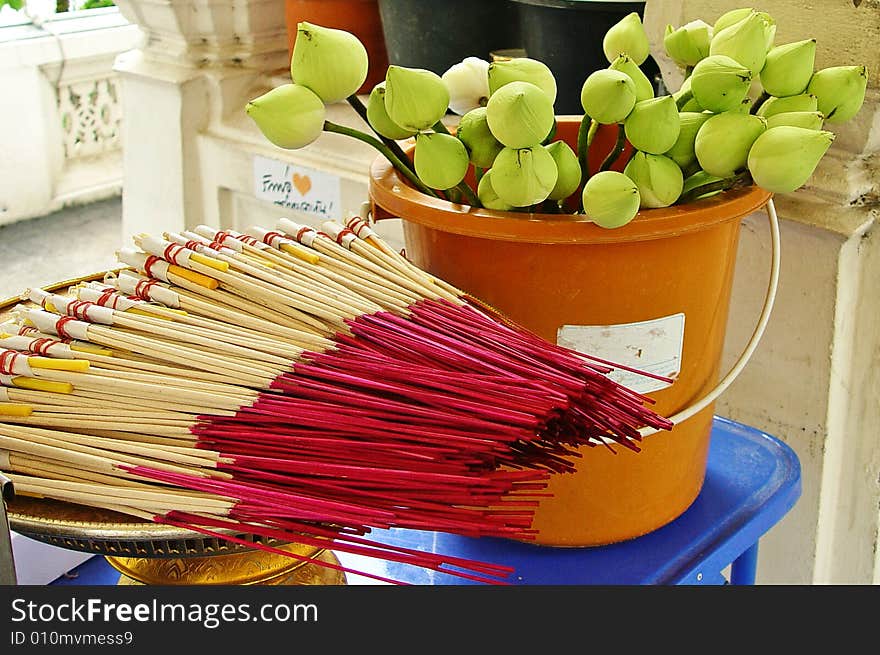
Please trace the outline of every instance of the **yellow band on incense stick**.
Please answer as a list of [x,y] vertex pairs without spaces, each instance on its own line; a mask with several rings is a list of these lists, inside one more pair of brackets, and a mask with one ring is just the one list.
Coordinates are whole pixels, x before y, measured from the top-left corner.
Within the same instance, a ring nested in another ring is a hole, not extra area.
[[40,369],[76,372],[84,372],[89,370],[90,364],[88,360],[72,359],[57,359],[35,356],[27,357],[28,364],[31,368]]
[[0,403],[0,416],[27,417],[31,416],[33,411],[32,407],[28,405],[11,403]]
[[260,265],[261,266],[275,270],[279,267],[272,263],[263,257],[259,257],[244,253],[239,253],[240,256],[245,260],[251,263]]
[[71,394],[75,389],[72,384],[67,382],[58,382],[38,379],[21,376],[17,376],[12,379],[13,386],[23,389],[53,393]]
[[226,262],[222,261],[197,253],[190,253],[190,259],[195,262],[209,267],[222,272],[228,271],[230,265]]
[[316,264],[320,261],[320,257],[316,254],[288,243],[280,243],[280,249],[284,252],[309,263]]
[[206,275],[171,264],[168,268],[168,272],[179,277],[187,280],[200,286],[213,290],[219,286],[219,281]]
[[105,356],[110,357],[114,355],[114,351],[112,350],[89,344],[80,344],[70,343],[69,348],[73,351],[88,354]]

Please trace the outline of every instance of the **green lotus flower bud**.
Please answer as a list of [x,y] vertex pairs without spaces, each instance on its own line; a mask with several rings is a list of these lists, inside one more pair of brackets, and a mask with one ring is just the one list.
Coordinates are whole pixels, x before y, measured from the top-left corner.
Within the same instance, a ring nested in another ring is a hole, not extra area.
[[680,196],[683,186],[683,174],[681,168],[669,157],[641,152],[636,152],[627,164],[623,172],[628,177],[637,185],[640,197],[640,208],[655,208],[666,207],[674,203]]
[[563,141],[556,141],[544,147],[552,157],[556,164],[557,172],[557,182],[547,198],[554,200],[564,200],[573,194],[580,185],[582,170],[576,154],[573,149]]
[[774,47],[774,43],[777,30],[776,22],[765,12],[759,12],[765,19],[765,51],[768,52]]
[[530,82],[516,81],[504,85],[491,95],[486,108],[486,117],[490,128],[496,139],[506,146],[512,148],[527,148],[540,144],[546,137],[553,127],[555,119],[553,104],[542,90]]
[[677,141],[680,131],[680,118],[676,104],[672,96],[667,95],[642,101],[636,104],[624,123],[626,137],[635,149],[652,154],[662,154],[669,150]]
[[774,114],[767,118],[767,128],[769,129],[776,126],[785,125],[817,130],[822,128],[825,117],[821,112],[805,112],[783,112]]
[[762,117],[769,118],[775,114],[781,113],[806,111],[807,112],[813,112],[818,111],[818,99],[815,95],[809,94],[799,94],[799,95],[783,97],[770,97],[760,105],[756,113]]
[[603,39],[603,51],[609,63],[613,61],[621,54],[626,54],[638,65],[642,64],[650,54],[650,45],[640,16],[634,11],[625,16],[608,30]]
[[765,65],[760,74],[760,81],[763,88],[769,95],[781,97],[798,95],[804,93],[813,74],[816,48],[816,39],[809,39],[774,47],[767,54]]
[[488,72],[489,62],[477,57],[466,57],[465,59],[449,68],[441,77],[448,89],[450,98],[449,103],[449,109],[460,116],[477,107],[484,107],[489,98]]
[[636,102],[652,98],[654,97],[654,86],[632,58],[627,55],[620,55],[610,64],[609,69],[616,70],[625,73],[633,80],[636,90]]
[[817,71],[812,77],[807,88],[807,93],[817,96],[818,102],[818,111],[822,112],[829,123],[841,123],[850,119],[858,113],[864,101],[867,83],[867,68],[863,66],[836,66]]
[[622,227],[631,221],[637,215],[641,201],[637,185],[629,177],[622,173],[614,171],[602,171],[590,177],[584,186],[582,193],[582,202],[584,211],[588,218],[601,227],[611,229]]
[[715,33],[710,44],[709,55],[723,55],[729,57],[750,70],[753,76],[757,76],[763,67],[766,59],[767,50],[766,35],[765,29],[767,25],[766,19],[758,12],[751,12],[746,18]]
[[746,114],[751,113],[751,109],[753,104],[753,100],[749,97],[745,97],[741,102],[741,103],[729,111],[740,113],[744,113]]
[[[703,170],[698,170],[686,178],[684,181],[681,195],[684,196],[694,189],[714,182],[721,181],[723,178],[711,175]],[[701,199],[715,195],[721,192],[721,191],[708,192],[700,195],[696,199]]]
[[414,156],[414,165],[416,174],[428,186],[435,189],[445,190],[456,186],[463,180],[468,169],[469,163],[468,155],[464,145],[461,141],[452,135],[434,132],[422,132],[417,135]]
[[417,133],[413,130],[407,130],[394,123],[388,116],[385,105],[385,82],[383,81],[376,84],[372,90],[367,103],[367,120],[372,128],[383,137],[395,140],[399,140],[411,137]]
[[491,181],[491,170],[487,170],[483,175],[478,185],[477,194],[481,204],[484,208],[501,211],[509,211],[515,209],[515,207],[503,201],[494,190]]
[[319,96],[324,103],[328,104],[340,101],[356,93],[364,83],[368,72],[368,56],[365,47],[355,35],[343,30],[324,27],[301,21],[297,26],[297,33],[292,52],[290,70],[293,83],[306,86]]
[[589,75],[582,86],[581,93],[581,103],[586,115],[602,124],[610,124],[622,122],[629,114],[636,102],[636,87],[630,76],[621,71],[609,69],[600,69]]
[[461,118],[456,133],[458,137],[466,147],[471,163],[480,168],[490,168],[498,154],[504,146],[498,141],[490,130],[487,118],[487,108],[479,107],[468,112]]
[[689,22],[675,30],[672,25],[667,25],[664,37],[664,48],[668,56],[682,68],[691,67],[709,55],[709,48],[712,35],[712,27],[700,19]]
[[680,124],[679,135],[675,143],[665,154],[684,170],[691,166],[697,161],[694,146],[696,136],[700,128],[713,114],[706,112],[696,112],[687,111],[679,112]]
[[728,177],[745,167],[751,146],[766,129],[766,119],[746,113],[734,112],[725,112],[710,117],[698,131],[695,141],[695,153],[701,168],[708,173],[720,177]]
[[527,207],[546,200],[556,184],[558,173],[554,159],[544,146],[539,145],[528,148],[517,149],[505,147],[498,155],[491,169],[492,174],[491,183],[500,200],[515,207]]
[[790,193],[802,186],[809,180],[819,162],[834,140],[834,134],[826,131],[787,126],[779,126],[765,131],[754,143],[748,157],[748,169],[755,183],[762,188],[773,193]]
[[438,74],[428,70],[390,65],[386,71],[385,106],[388,116],[394,123],[407,130],[419,131],[428,129],[437,123],[447,112],[449,101],[449,94],[446,86]]
[[750,70],[733,59],[724,55],[710,55],[696,64],[690,77],[692,93],[699,106],[714,113],[724,112],[736,108],[748,94],[752,80],[752,75]]
[[716,20],[713,26],[714,32],[719,32],[727,27],[739,22],[749,16],[755,10],[749,6],[743,8],[738,8],[724,13]]
[[551,104],[556,102],[557,90],[557,85],[554,75],[548,66],[541,61],[525,57],[516,57],[508,60],[501,60],[490,63],[488,69],[488,80],[490,96],[506,84],[517,81],[528,82],[540,88],[549,97]]
[[306,87],[295,84],[283,84],[246,104],[246,112],[254,121],[264,136],[276,146],[287,149],[299,149],[311,143],[322,133],[326,114],[325,105],[315,93]]

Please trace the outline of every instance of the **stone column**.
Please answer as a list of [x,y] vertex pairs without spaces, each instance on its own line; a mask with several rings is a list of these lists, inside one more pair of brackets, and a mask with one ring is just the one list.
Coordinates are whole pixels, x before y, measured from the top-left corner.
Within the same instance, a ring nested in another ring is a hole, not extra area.
[[[802,465],[803,496],[790,514],[761,541],[758,583],[833,584],[875,584],[880,582],[880,437],[880,296],[876,293],[880,274],[880,240],[876,226],[880,210],[880,83],[880,3],[875,0],[828,0],[821,2],[766,0],[760,6],[778,21],[777,44],[813,37],[817,39],[816,69],[837,65],[864,64],[869,68],[869,86],[864,107],[851,122],[825,126],[836,134],[836,141],[807,185],[794,193],[775,197],[781,220],[782,266],[778,297],[767,332],[748,367],[717,404],[718,413],[757,427],[783,439],[797,451]],[[770,247],[766,216],[757,213],[744,221],[728,330],[725,362],[732,363],[749,337],[765,295]],[[671,89],[676,89],[682,74],[663,54],[662,39],[667,22],[676,27],[698,17],[711,24],[723,13],[743,4],[732,0],[648,0],[644,18],[654,54]]]
[[235,0],[225,3],[208,3],[197,0],[117,0],[121,13],[145,32],[142,48],[119,55],[115,68],[121,77],[124,117],[124,147],[123,234],[128,235],[145,231],[177,230],[204,222],[211,223],[211,199],[205,199],[201,183],[203,163],[199,143],[200,137],[222,122],[232,107],[241,109],[247,100],[247,89],[268,71],[282,71],[289,65],[283,0]]

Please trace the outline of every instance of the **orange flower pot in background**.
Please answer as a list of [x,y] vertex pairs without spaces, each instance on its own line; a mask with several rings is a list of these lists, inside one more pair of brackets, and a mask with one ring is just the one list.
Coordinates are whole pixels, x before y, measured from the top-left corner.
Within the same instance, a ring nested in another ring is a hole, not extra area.
[[291,57],[297,33],[298,22],[304,21],[327,27],[345,30],[357,36],[365,46],[369,59],[369,70],[365,81],[358,93],[369,93],[376,84],[384,80],[388,62],[381,19],[377,0],[286,0],[285,13],[288,41],[288,52]]
[[[684,330],[680,345],[680,370],[673,385],[647,394],[656,401],[655,410],[668,417],[699,400],[718,383],[741,220],[767,203],[771,194],[757,187],[726,193],[685,206],[643,211],[629,224],[613,231],[555,214],[536,215],[471,208],[432,198],[412,189],[381,156],[371,166],[369,189],[374,218],[401,217],[408,257],[417,265],[482,300],[548,340],[556,342],[563,325],[577,333],[579,326],[610,326],[660,320],[660,329],[683,322]],[[671,429],[645,438],[640,452],[600,447],[581,447],[577,473],[554,475],[548,489],[552,496],[539,502],[534,523],[540,545],[587,546],[608,544],[640,536],[665,525],[683,513],[698,495],[704,481],[714,404]],[[557,137],[575,146],[579,117],[559,117]],[[593,170],[611,148],[613,133],[600,131],[591,151]]]

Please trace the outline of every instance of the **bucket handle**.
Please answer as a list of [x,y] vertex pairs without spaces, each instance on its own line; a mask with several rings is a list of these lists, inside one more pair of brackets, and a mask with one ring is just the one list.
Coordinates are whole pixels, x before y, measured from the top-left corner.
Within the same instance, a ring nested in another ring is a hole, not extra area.
[[[741,355],[729,371],[712,390],[698,400],[668,418],[674,426],[692,417],[716,401],[733,383],[745,367],[759,344],[768,323],[776,297],[780,267],[780,259],[781,249],[778,217],[772,196],[765,205],[769,221],[772,251],[770,275],[764,303],[755,328]],[[370,203],[362,203],[360,214],[366,220],[370,215]],[[650,428],[642,428],[639,432],[642,437],[656,433],[661,430]]]
[[[780,253],[781,249],[778,217],[772,196],[765,205],[769,221],[772,251],[770,276],[764,303],[755,328],[750,339],[736,362],[729,371],[710,392],[695,402],[668,418],[675,425],[681,423],[695,415],[710,405],[722,395],[736,379],[745,367],[759,344],[769,320],[776,296],[780,267]],[[643,437],[660,431],[652,428],[641,428],[640,433]]]

